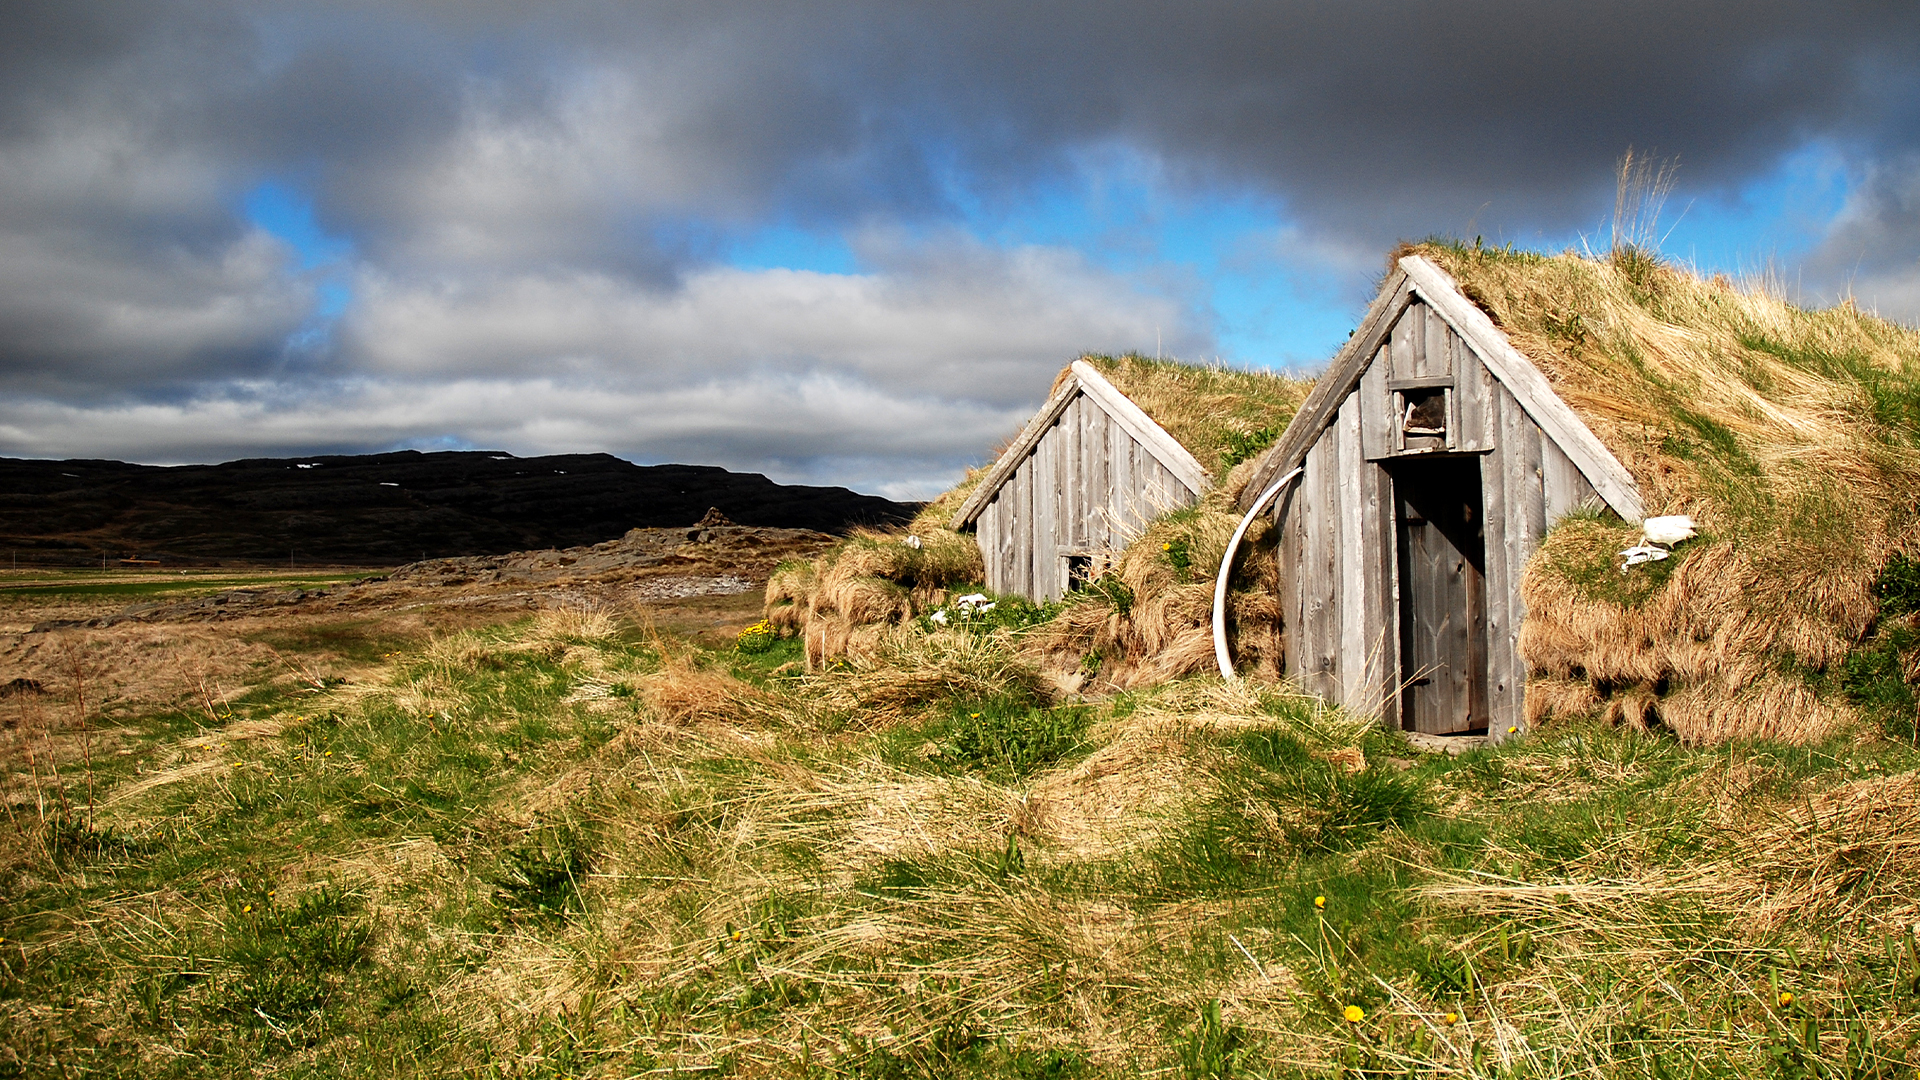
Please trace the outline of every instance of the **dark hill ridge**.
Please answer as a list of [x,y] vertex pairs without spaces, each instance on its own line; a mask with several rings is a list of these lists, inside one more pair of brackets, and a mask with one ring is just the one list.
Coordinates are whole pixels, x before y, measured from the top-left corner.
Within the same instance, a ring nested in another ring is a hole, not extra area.
[[401,452],[373,455],[238,460],[216,465],[152,466],[93,460],[48,461],[0,458],[0,545],[18,552],[21,562],[79,564],[128,557],[184,562],[289,560],[364,565],[594,544],[621,536],[631,528],[691,525],[714,507],[739,524],[842,532],[857,525],[904,522],[917,507],[834,487],[790,486],[716,467],[679,465],[639,466],[603,453],[523,458],[489,451]]

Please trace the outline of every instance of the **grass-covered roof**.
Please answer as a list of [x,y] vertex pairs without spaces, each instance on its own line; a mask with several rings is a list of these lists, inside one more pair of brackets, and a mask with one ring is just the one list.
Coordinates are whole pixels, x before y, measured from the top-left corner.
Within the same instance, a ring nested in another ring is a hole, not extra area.
[[[1116,357],[1092,354],[1081,357],[1184,446],[1219,481],[1238,462],[1252,457],[1279,437],[1310,389],[1313,382],[1267,372],[1196,365],[1129,354]],[[1069,371],[1063,371],[1059,379],[1069,378]]]
[[1529,619],[1521,646],[1543,677],[1529,686],[1529,710],[1604,707],[1631,720],[1668,723],[1700,739],[1746,734],[1810,735],[1828,730],[1857,704],[1860,659],[1906,611],[1887,606],[1887,577],[1920,537],[1920,333],[1843,303],[1826,309],[1807,309],[1764,287],[1739,287],[1723,276],[1704,278],[1632,246],[1601,259],[1429,242],[1412,248],[1449,272],[1632,473],[1650,514],[1691,514],[1704,534],[1670,561],[1622,574],[1613,553],[1634,531],[1586,517],[1554,531],[1527,578]]
[[1920,333],[1857,309],[1850,301],[1821,311],[1804,308],[1765,288],[1739,288],[1722,275],[1707,280],[1631,247],[1606,260],[1429,243],[1415,249],[1451,273],[1632,471],[1653,503],[1774,516],[1777,498],[1795,501],[1809,489],[1846,490],[1846,501],[1882,501],[1912,478],[1920,460]]

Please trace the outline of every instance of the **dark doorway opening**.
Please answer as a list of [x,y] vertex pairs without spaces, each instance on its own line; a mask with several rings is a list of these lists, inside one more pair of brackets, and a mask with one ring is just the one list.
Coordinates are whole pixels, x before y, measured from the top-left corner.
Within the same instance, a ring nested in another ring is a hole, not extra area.
[[1485,567],[1482,488],[1478,456],[1394,461],[1390,468],[1394,492],[1396,532],[1396,564],[1399,596],[1401,725],[1403,729],[1432,734],[1463,734],[1488,729],[1488,698]]

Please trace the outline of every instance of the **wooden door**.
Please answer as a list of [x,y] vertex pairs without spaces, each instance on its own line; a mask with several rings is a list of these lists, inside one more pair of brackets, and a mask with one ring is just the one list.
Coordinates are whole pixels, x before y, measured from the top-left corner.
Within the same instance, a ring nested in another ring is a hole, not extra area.
[[1485,568],[1479,458],[1465,457],[1398,462],[1391,468],[1395,497],[1401,641],[1399,678],[1402,686],[1402,727],[1432,734],[1464,733],[1488,728]]

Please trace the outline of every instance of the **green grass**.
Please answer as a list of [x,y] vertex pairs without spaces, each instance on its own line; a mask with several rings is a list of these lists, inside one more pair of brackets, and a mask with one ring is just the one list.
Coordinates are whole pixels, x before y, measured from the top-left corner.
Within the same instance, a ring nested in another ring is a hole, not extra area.
[[909,768],[926,769],[939,774],[971,774],[999,784],[1016,785],[1043,769],[1058,766],[1079,756],[1088,748],[1087,735],[1091,710],[1081,705],[1048,706],[1023,693],[1010,693],[989,699],[951,701],[928,722],[898,728],[883,737],[889,759]]
[[1606,511],[1580,508],[1563,516],[1551,527],[1555,542],[1540,555],[1547,571],[1575,586],[1585,599],[1614,603],[1629,609],[1643,605],[1662,590],[1688,555],[1704,545],[1699,536],[1687,542],[1666,559],[1641,563],[1623,570],[1624,561],[1618,553],[1641,542],[1642,535],[1639,526],[1621,523]]
[[383,620],[377,617],[361,617],[326,623],[317,622],[285,628],[273,627],[252,632],[248,640],[260,642],[289,655],[323,653],[353,661],[373,663],[399,653],[416,649],[422,644],[421,635],[414,633],[397,633]]
[[1817,344],[1781,342],[1756,331],[1739,335],[1741,346],[1776,357],[1786,363],[1823,378],[1857,386],[1865,399],[1878,436],[1891,444],[1905,448],[1920,444],[1920,373],[1910,363],[1897,370],[1887,370],[1859,350],[1825,348]]
[[[929,693],[885,723],[822,723],[808,701],[873,672],[796,673],[793,643],[675,659],[608,626],[547,620],[435,639],[392,658],[379,685],[298,697],[263,687],[235,702],[229,731],[179,713],[146,717],[139,765],[103,764],[96,815],[13,813],[0,867],[0,1076],[768,1076],[773,1077],[1910,1076],[1920,1022],[1920,951],[1906,931],[1920,865],[1832,797],[1913,772],[1920,754],[1891,740],[1688,749],[1667,738],[1588,724],[1553,724],[1521,741],[1452,758],[1417,755],[1394,735],[1281,691],[1197,680],[1085,704],[1051,705],[1024,689],[989,697]],[[653,704],[690,671],[731,676],[758,696],[751,715],[671,720]],[[1788,919],[1760,918],[1767,901],[1815,883],[1835,886]],[[1914,798],[1897,786],[1872,805],[1897,816]],[[69,806],[83,776],[66,768]]]

